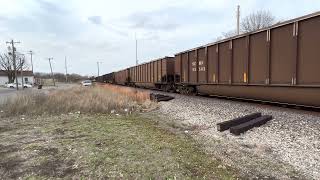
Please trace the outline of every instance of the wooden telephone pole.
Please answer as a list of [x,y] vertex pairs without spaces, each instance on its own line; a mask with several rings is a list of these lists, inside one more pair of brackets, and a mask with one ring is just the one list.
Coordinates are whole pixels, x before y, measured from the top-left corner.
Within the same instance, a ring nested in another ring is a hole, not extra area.
[[51,74],[54,86],[55,86],[55,81],[52,68],[51,61],[53,58],[48,58],[51,71]]
[[237,8],[237,35],[241,34],[240,33],[240,5],[238,5]]
[[65,55],[65,71],[66,75],[65,73],[66,78],[65,76],[66,80],[66,84],[68,81],[68,76],[67,63],[67,59]]
[[33,56],[34,52],[30,50],[29,53],[30,54],[31,66],[32,70],[31,68],[33,74]]
[[19,43],[21,42],[14,42],[14,40],[9,41],[11,42],[6,42],[6,44],[11,44],[12,52],[13,62],[15,74],[16,88],[18,90],[19,90],[18,83],[18,79],[17,75],[18,76],[16,64],[16,57],[15,53],[16,49],[14,46],[14,44]]

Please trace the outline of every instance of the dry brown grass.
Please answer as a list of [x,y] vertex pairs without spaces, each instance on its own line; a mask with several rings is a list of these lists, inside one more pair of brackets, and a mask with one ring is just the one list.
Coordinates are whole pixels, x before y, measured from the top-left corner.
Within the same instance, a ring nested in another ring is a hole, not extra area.
[[75,113],[130,113],[132,112],[150,108],[155,104],[150,101],[148,92],[135,91],[127,88],[107,85],[109,86],[86,88],[80,88],[78,87],[70,89],[57,90],[53,90],[46,93],[32,92],[25,92],[18,95],[7,100],[2,109],[6,115],[31,115],[52,114]]
[[121,86],[106,84],[101,84],[98,86],[102,87],[107,90],[112,92],[116,92],[125,96],[133,99],[139,102],[143,102],[147,100],[150,100],[149,92],[145,91],[137,90],[133,88]]

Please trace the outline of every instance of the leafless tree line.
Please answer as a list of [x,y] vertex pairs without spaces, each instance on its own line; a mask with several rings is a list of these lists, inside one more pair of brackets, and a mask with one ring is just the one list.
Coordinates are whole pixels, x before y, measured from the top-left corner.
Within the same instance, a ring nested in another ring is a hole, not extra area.
[[[92,78],[93,80],[93,77],[84,76],[77,74],[73,73],[71,74],[67,74],[68,76],[68,82],[78,82],[82,80],[90,79]],[[52,78],[51,73],[35,72],[34,75],[36,79],[50,79]],[[54,73],[54,79],[58,82],[65,82],[65,74],[61,73]]]

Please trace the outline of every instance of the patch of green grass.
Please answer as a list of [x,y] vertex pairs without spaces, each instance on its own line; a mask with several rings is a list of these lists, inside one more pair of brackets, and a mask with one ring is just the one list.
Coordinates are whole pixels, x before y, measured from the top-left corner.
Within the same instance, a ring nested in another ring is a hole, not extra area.
[[[193,139],[183,134],[175,133],[167,130],[159,125],[156,121],[137,115],[126,116],[78,115],[71,116],[45,117],[34,119],[34,124],[26,127],[21,126],[30,137],[34,125],[40,126],[41,132],[40,136],[46,140],[27,143],[21,147],[20,151],[37,153],[37,157],[30,157],[24,160],[30,165],[22,168],[19,172],[26,172],[20,176],[28,179],[49,178],[86,178],[96,179],[100,178],[133,179],[235,179],[237,173],[233,170],[229,168],[219,168],[220,162],[207,155]],[[35,168],[30,168],[31,164],[36,164]],[[14,134],[14,130],[9,132]]]

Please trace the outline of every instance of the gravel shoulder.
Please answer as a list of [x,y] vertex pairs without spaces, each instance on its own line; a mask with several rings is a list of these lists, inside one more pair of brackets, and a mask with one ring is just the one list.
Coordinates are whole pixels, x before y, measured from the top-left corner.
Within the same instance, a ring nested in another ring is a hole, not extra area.
[[[181,126],[187,128],[186,132],[203,144],[208,152],[221,159],[226,164],[237,168],[246,174],[250,174],[259,178],[294,179],[320,179],[320,113],[300,110],[296,110],[253,103],[240,102],[223,99],[212,98],[193,96],[187,96],[176,94],[169,94],[175,96],[175,99],[168,102],[160,102],[160,107],[156,113],[177,126]],[[217,131],[216,125],[217,123],[255,112],[260,112],[266,115],[271,115],[275,118],[259,128],[255,128],[239,136],[232,136],[229,131],[221,132]]]

